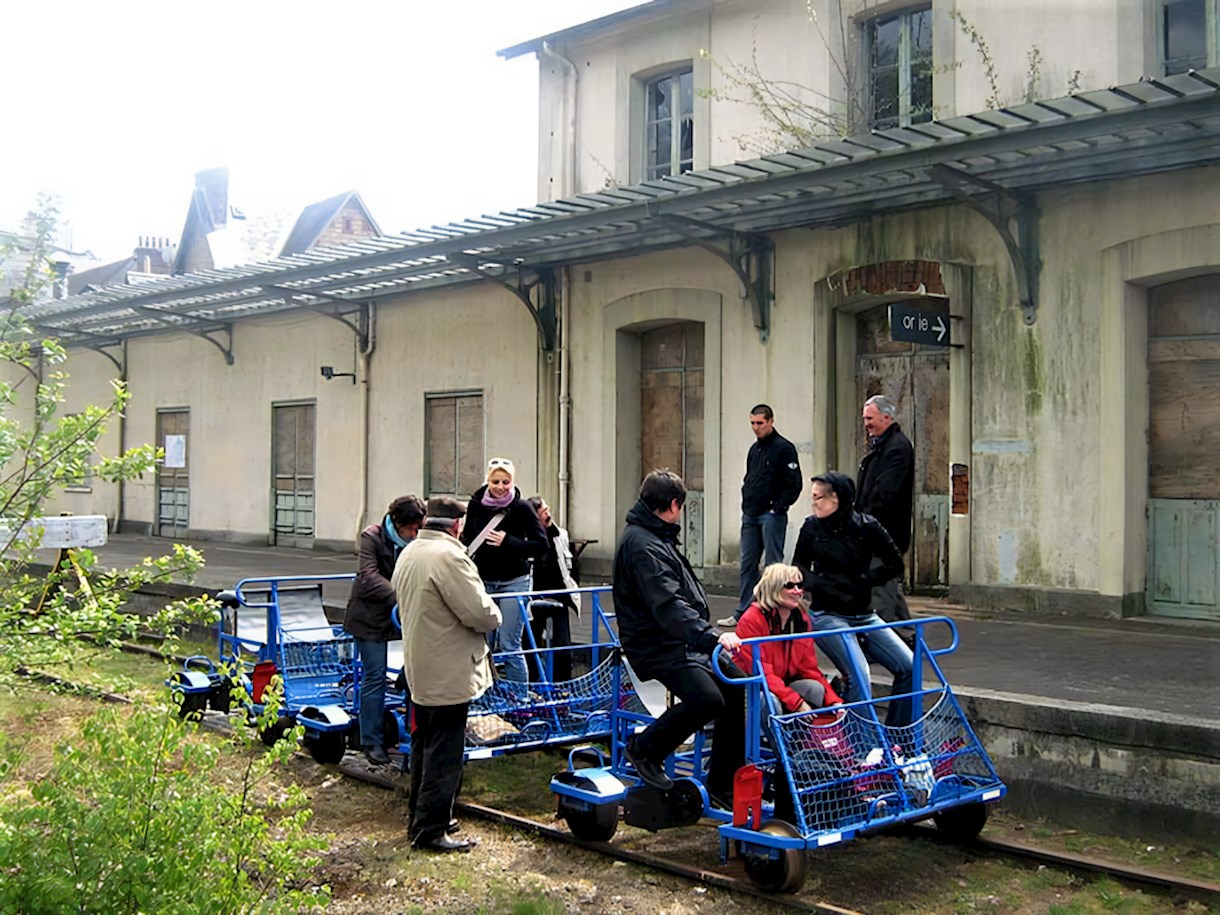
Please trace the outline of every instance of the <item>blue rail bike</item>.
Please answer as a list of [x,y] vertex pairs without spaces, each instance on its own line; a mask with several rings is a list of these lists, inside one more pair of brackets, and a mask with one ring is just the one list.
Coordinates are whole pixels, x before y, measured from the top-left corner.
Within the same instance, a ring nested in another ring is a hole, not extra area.
[[[663,709],[650,700],[651,712],[615,707],[609,755],[591,745],[571,750],[567,770],[553,777],[550,788],[557,796],[558,812],[579,839],[608,842],[616,831],[621,809],[623,822],[652,831],[693,824],[705,817],[717,822],[722,863],[739,854],[752,881],[771,892],[797,892],[806,880],[809,850],[848,841],[863,833],[930,818],[951,837],[962,841],[975,837],[985,824],[989,805],[1007,791],[944,676],[937,658],[958,648],[957,626],[944,616],[902,622],[915,630],[912,692],[794,713],[781,713],[760,672],[744,678],[721,677],[746,690],[746,764],[736,773],[731,810],[711,806],[704,782],[713,733],[706,728],[665,762],[675,787],[665,792],[643,784],[626,758],[624,748],[631,735],[651,723]],[[911,724],[887,727],[877,707],[906,697],[917,711]],[[775,640],[836,637],[839,633],[812,632],[746,640],[743,649],[752,653],[754,671],[761,671],[760,646]],[[929,627],[946,625],[951,637],[948,646],[931,648],[924,637]],[[870,632],[896,625],[883,623],[851,630],[847,637],[868,638]],[[845,673],[867,678],[867,669]],[[717,663],[728,657],[716,648]]]
[[208,708],[228,713],[235,679],[245,688],[244,712],[259,716],[265,708],[264,693],[277,674],[284,694],[276,723],[260,731],[264,743],[273,744],[298,722],[305,729],[304,743],[314,759],[321,763],[341,762],[355,724],[358,674],[351,637],[327,620],[322,601],[323,581],[353,581],[354,574],[291,576],[242,579],[233,590],[220,592],[221,618],[216,625],[217,661],[202,655],[189,658],[171,678],[170,687],[182,694],[181,714],[198,715]]
[[[465,759],[472,760],[586,740],[603,740],[610,735],[613,712],[619,707],[642,708],[625,671],[613,615],[602,606],[609,587],[593,587],[562,591],[537,591],[495,595],[495,600],[517,599],[527,620],[533,611],[554,603],[557,596],[579,594],[589,619],[590,636],[569,646],[536,643],[529,625],[525,626],[521,651],[493,650],[492,660],[498,672],[490,689],[470,704],[465,743]],[[409,708],[393,709],[404,767],[408,764],[410,753]],[[522,657],[529,672],[529,682],[509,681],[498,674],[513,655]],[[569,653],[573,677],[555,679],[556,660],[561,653]]]

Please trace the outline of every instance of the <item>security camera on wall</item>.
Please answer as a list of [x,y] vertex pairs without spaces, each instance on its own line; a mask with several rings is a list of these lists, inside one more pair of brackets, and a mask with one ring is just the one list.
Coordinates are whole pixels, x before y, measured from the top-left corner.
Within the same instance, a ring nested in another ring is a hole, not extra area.
[[320,372],[322,376],[328,380],[332,379],[335,373],[332,366],[321,366]]

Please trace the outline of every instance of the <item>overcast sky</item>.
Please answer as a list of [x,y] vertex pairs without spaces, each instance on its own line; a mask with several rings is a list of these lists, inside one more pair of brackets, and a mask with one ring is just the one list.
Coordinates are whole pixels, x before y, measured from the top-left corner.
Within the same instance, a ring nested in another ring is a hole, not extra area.
[[201,3],[120,1],[47,3],[8,0],[4,16],[5,138],[0,156],[0,228],[15,230],[40,191],[57,194],[72,246],[112,262],[130,253],[140,235],[180,237],[196,170],[229,166],[232,203],[248,214],[279,209],[295,216],[308,203],[357,189],[386,233],[535,203],[537,130],[537,62],[533,54],[505,62],[495,50],[633,5],[640,0],[374,0],[295,0],[213,0]]

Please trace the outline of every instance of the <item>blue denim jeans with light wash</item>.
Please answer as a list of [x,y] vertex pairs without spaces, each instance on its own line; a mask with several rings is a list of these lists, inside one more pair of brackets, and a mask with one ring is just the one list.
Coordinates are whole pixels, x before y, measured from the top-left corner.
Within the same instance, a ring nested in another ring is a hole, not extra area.
[[[879,663],[893,675],[892,695],[910,693],[914,679],[912,651],[891,628],[866,632],[863,645],[858,637],[850,635],[818,638],[815,643],[847,680],[847,689],[843,698],[847,703],[872,699],[869,671],[869,661]],[[871,612],[861,616],[840,616],[828,613],[815,613],[811,615],[813,630],[822,632],[848,630],[858,627],[884,623],[877,614]],[[914,720],[914,705],[911,699],[890,701],[885,723],[887,727],[905,726]]]
[[[518,599],[514,597],[497,600],[502,616],[502,625],[493,633],[489,634],[488,641],[494,652],[498,640],[498,649],[502,652],[521,652],[523,633],[526,622],[526,616]],[[529,574],[511,580],[495,582],[491,581],[483,582],[488,595],[504,593],[528,592],[532,586]],[[529,678],[524,656],[518,653],[506,655],[503,659],[504,680],[525,683]]]
[[382,747],[384,740],[383,724],[385,709],[387,662],[387,642],[354,638],[355,647],[361,663],[361,674],[359,690],[359,725],[361,746],[367,748]]
[[787,525],[787,514],[770,511],[759,515],[742,514],[740,545],[740,600],[735,616],[739,619],[753,600],[753,591],[761,576],[759,561],[765,558],[764,566],[782,561]]

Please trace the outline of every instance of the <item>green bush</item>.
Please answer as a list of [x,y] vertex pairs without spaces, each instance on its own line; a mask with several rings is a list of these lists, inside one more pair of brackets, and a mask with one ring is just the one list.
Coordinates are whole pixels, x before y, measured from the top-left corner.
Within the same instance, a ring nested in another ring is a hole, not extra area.
[[[76,742],[57,747],[51,770],[23,792],[9,782],[0,804],[0,912],[162,912],[189,913],[300,912],[322,908],[329,899],[329,888],[309,886],[308,876],[326,840],[305,832],[311,813],[299,788],[270,784],[271,767],[292,751],[296,741],[286,740],[267,751],[237,744],[232,766],[216,767],[222,750],[215,742],[198,739],[195,723],[179,721],[174,709],[156,706],[131,709],[104,708],[86,722]],[[11,751],[0,766],[11,770]]]

